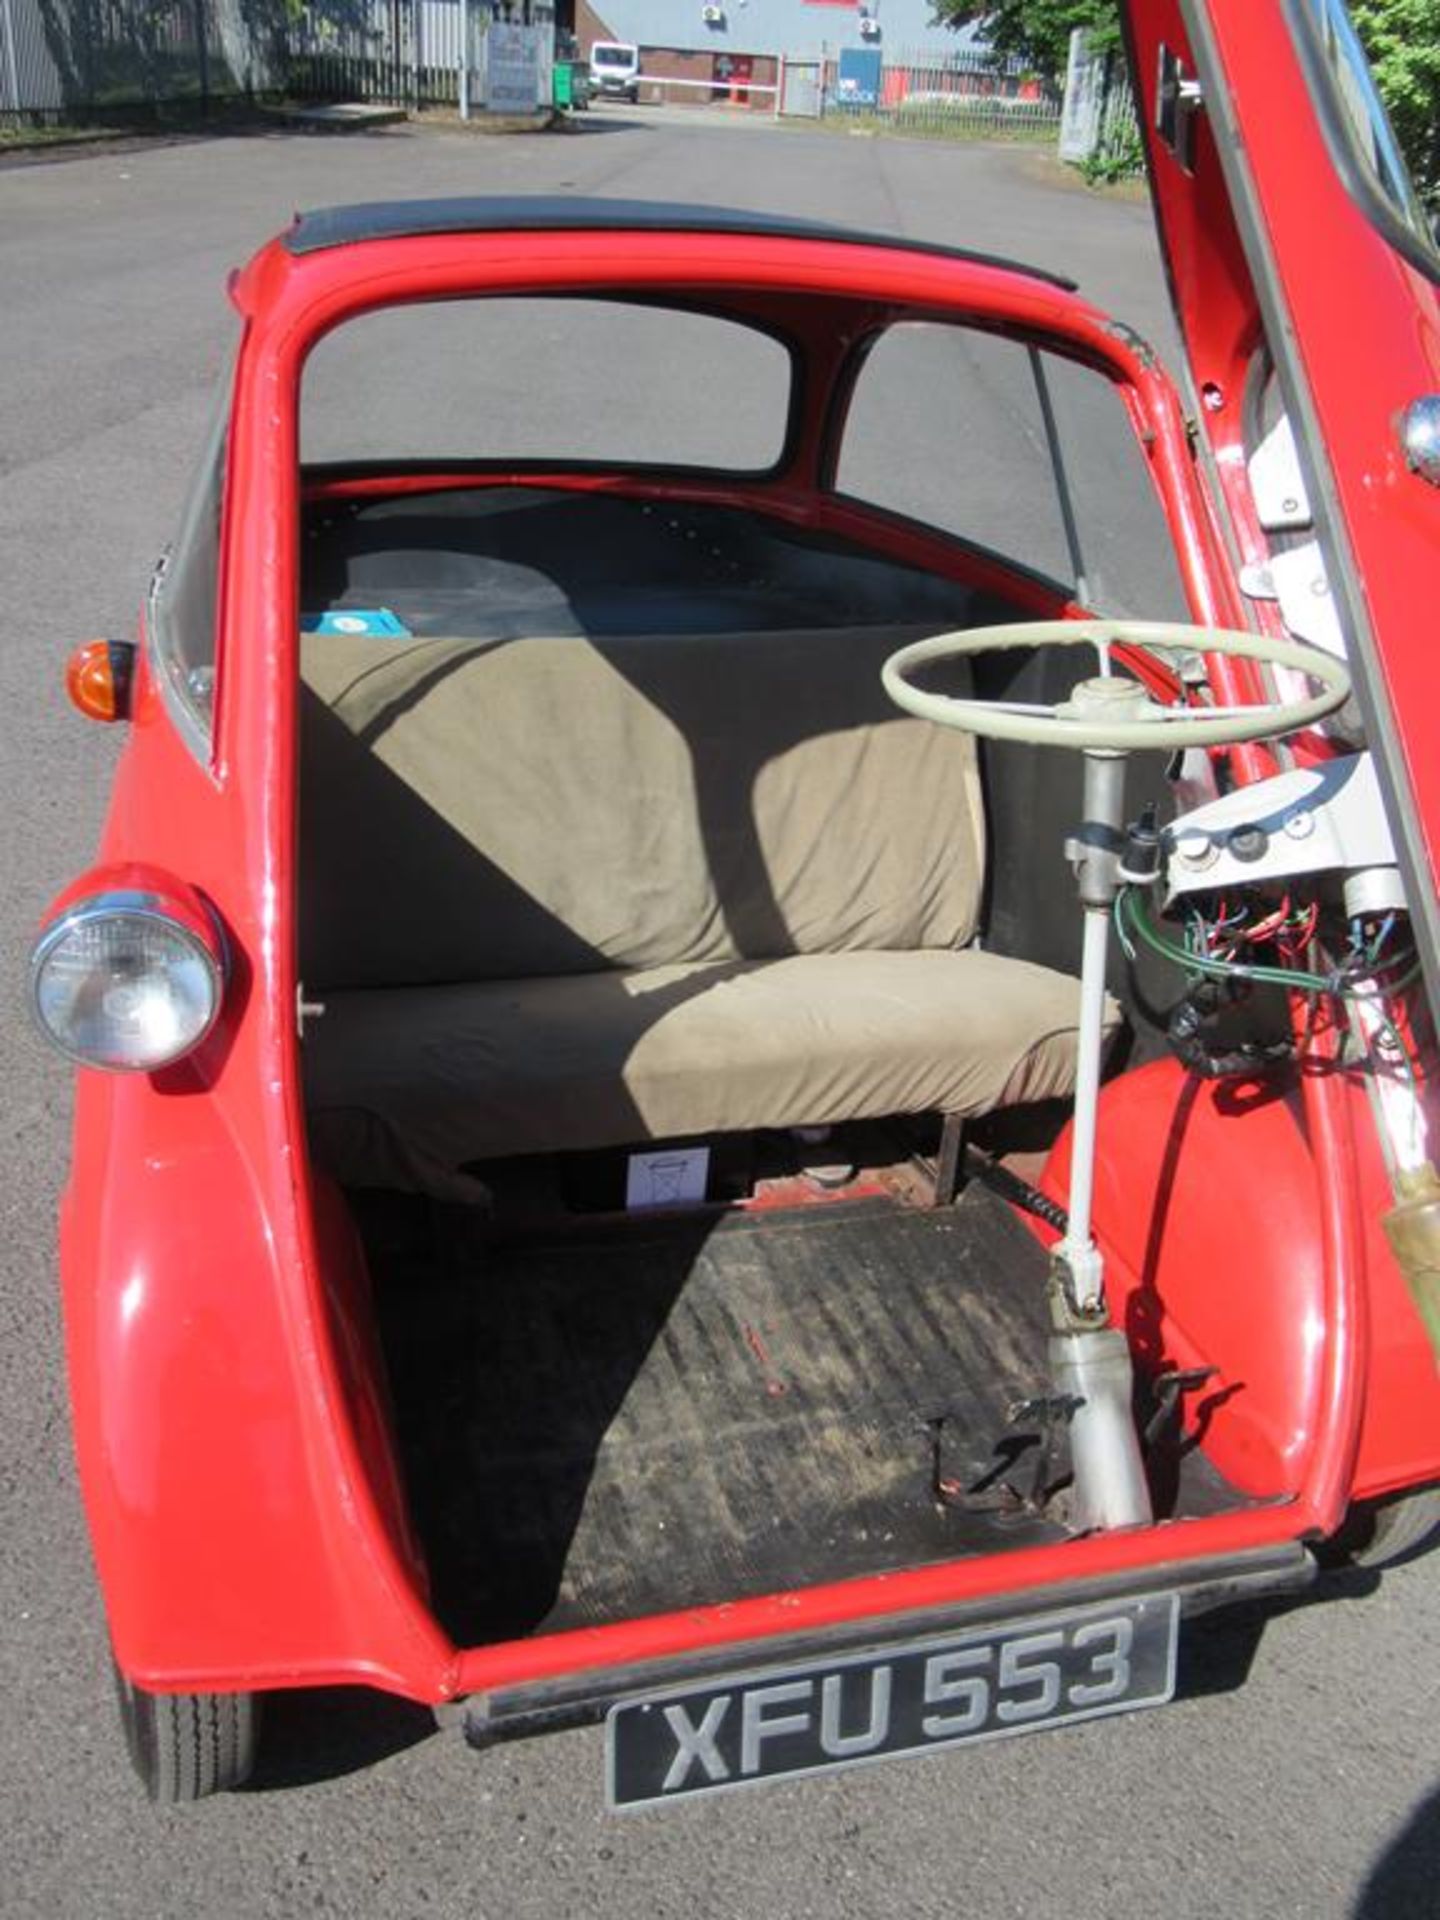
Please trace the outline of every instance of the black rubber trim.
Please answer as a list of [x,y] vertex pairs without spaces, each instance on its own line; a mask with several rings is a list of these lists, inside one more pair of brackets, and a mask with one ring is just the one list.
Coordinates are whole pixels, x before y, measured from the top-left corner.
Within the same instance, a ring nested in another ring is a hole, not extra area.
[[850,244],[951,259],[1016,273],[1073,292],[1075,281],[1004,257],[898,236],[852,230],[829,224],[735,209],[616,199],[527,195],[362,203],[300,214],[283,238],[286,249],[296,257],[373,240],[462,233],[499,234],[510,232],[659,232],[722,234]]
[[1316,1561],[1304,1543],[1294,1541],[1191,1562],[1161,1562],[1142,1570],[1049,1586],[1030,1593],[841,1623],[829,1629],[730,1644],[723,1647],[597,1671],[593,1669],[479,1694],[436,1710],[442,1724],[460,1718],[467,1741],[475,1746],[597,1720],[617,1701],[734,1672],[780,1671],[827,1656],[882,1648],[949,1632],[1022,1621],[1031,1615],[1123,1597],[1179,1592],[1183,1614],[1189,1617],[1244,1600],[1306,1590],[1316,1578]]

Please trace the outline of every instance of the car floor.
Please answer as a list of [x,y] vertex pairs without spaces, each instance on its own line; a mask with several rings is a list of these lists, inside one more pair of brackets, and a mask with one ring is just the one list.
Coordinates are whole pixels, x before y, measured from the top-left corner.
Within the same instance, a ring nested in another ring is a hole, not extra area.
[[[557,1231],[506,1237],[420,1202],[373,1199],[358,1210],[371,1250],[411,1504],[430,1560],[437,1614],[462,1645],[550,1632],[1063,1538],[1062,1524],[1023,1498],[1064,1478],[1063,1437],[1047,1463],[1037,1422],[1011,1413],[1045,1388],[1045,1251],[1006,1204],[973,1182],[954,1207],[925,1211],[879,1197],[771,1213],[712,1210],[575,1223]],[[1195,1453],[1183,1462],[1181,1509],[1206,1512],[1234,1499]]]

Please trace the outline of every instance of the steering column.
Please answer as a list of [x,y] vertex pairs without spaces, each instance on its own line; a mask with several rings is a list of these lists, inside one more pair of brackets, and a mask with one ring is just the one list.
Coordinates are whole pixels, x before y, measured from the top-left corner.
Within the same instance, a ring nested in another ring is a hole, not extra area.
[[[989,738],[1068,746],[1084,753],[1083,822],[1065,848],[1074,863],[1084,923],[1067,1232],[1053,1251],[1049,1288],[1049,1361],[1057,1402],[1067,1408],[1073,1469],[1070,1523],[1077,1532],[1150,1524],[1153,1513],[1133,1407],[1133,1368],[1127,1337],[1112,1323],[1105,1297],[1103,1258],[1091,1226],[1104,1023],[1105,982],[1111,913],[1123,874],[1125,769],[1130,751],[1143,747],[1177,748],[1277,737],[1314,723],[1344,704],[1351,684],[1343,662],[1309,647],[1252,633],[1154,622],[1061,622],[1021,624],[938,635],[904,648],[886,662],[881,678],[892,700],[914,715]],[[1226,708],[1163,707],[1136,681],[1111,673],[1111,648],[1121,645],[1239,656],[1300,671],[1322,687],[1313,697]],[[1050,706],[958,698],[918,689],[906,676],[930,661],[1047,644],[1095,646],[1102,673],[1078,685],[1067,702]]]

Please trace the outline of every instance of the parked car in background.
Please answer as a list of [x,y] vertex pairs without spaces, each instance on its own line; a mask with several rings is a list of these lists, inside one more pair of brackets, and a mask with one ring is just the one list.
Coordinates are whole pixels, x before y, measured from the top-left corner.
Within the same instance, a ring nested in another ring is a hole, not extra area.
[[591,46],[589,73],[590,92],[594,98],[622,98],[633,105],[639,100],[640,58],[639,48],[633,44],[598,40]]
[[267,1693],[350,1683],[428,1703],[479,1742],[604,1713],[610,1799],[635,1805],[1164,1704],[1189,1618],[1226,1601],[1308,1587],[1323,1559],[1413,1550],[1440,1516],[1440,1183],[1434,1166],[1440,749],[1427,588],[1440,561],[1440,268],[1338,7],[1129,0],[1126,28],[1188,366],[1172,381],[1146,342],[1048,268],[749,212],[540,197],[350,207],[300,216],[232,281],[240,337],[193,496],[149,596],[140,644],[92,643],[71,661],[71,698],[96,719],[131,721],[98,858],[46,915],[30,969],[38,1024],[79,1069],[60,1255],[77,1455],[134,1760],[157,1799],[188,1799],[246,1778]]

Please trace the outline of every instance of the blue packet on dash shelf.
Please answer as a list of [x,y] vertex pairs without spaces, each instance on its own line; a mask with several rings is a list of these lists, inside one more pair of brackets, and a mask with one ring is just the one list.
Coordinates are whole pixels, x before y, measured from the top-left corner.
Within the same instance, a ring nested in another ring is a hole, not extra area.
[[412,637],[410,629],[390,609],[365,609],[335,608],[316,613],[302,613],[300,625],[303,633],[375,638]]

